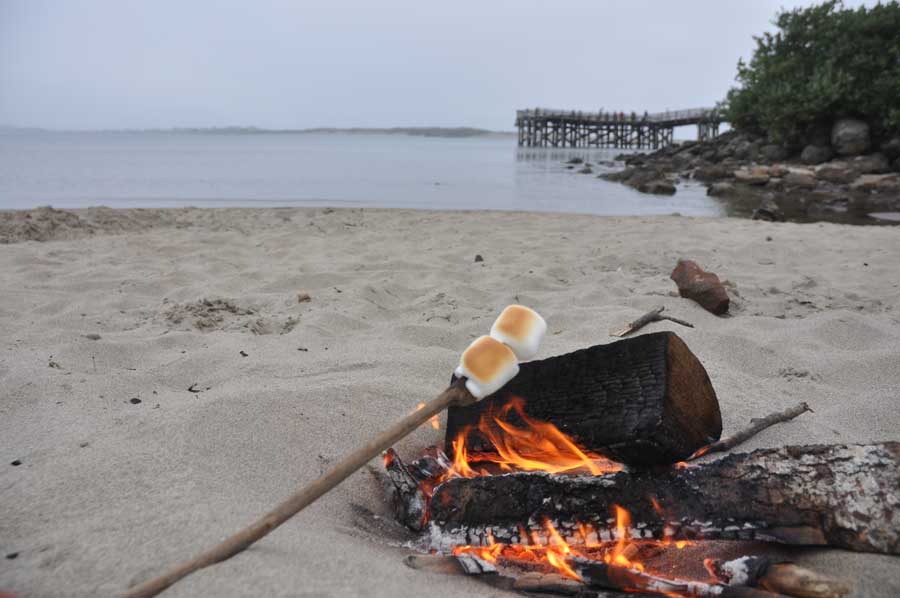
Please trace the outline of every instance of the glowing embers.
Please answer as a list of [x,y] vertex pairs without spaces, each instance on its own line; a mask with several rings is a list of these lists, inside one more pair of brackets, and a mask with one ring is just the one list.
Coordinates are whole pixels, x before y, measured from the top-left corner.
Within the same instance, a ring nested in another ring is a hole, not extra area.
[[567,541],[547,518],[538,530],[533,532],[520,527],[517,543],[500,543],[488,532],[488,544],[483,546],[460,545],[451,549],[454,556],[470,554],[492,563],[528,571],[554,572],[567,578],[582,581],[575,567],[575,563],[588,562],[602,563],[643,573],[648,568],[642,560],[642,555],[657,555],[668,550],[680,550],[694,543],[686,541],[651,540],[632,537],[630,512],[614,504],[615,527],[614,538],[599,541],[597,532],[590,524],[578,523],[576,535]]

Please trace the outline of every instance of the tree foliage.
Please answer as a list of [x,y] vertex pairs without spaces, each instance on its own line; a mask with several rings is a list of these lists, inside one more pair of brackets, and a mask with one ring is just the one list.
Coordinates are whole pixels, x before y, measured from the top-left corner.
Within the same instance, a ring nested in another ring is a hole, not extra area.
[[739,60],[737,78],[739,86],[729,91],[724,107],[727,118],[735,128],[766,134],[775,142],[797,144],[809,141],[809,132],[829,125],[839,117],[857,117],[868,121],[877,135],[900,130],[900,4],[896,1],[848,10],[840,0],[831,0],[816,6],[781,12],[774,21],[777,31],[754,38],[757,45],[749,64]]

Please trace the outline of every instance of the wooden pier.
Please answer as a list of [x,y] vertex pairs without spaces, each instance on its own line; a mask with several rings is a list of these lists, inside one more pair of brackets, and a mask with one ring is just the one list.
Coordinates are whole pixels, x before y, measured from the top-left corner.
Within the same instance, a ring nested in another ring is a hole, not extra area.
[[517,111],[516,124],[518,131],[518,146],[530,147],[656,149],[673,144],[674,127],[695,124],[698,128],[698,141],[716,137],[722,120],[718,112],[710,107],[641,115],[636,113],[567,111],[537,108]]

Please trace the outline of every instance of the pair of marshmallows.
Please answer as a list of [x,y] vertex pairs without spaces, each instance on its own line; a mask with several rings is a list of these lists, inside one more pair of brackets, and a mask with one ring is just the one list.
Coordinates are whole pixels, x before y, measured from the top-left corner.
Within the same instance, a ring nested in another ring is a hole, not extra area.
[[547,327],[545,320],[535,311],[527,307],[519,305],[510,305],[504,309],[493,325],[489,336],[480,336],[462,353],[459,366],[454,370],[457,376],[466,378],[465,387],[475,398],[480,399],[495,392],[517,375],[519,371],[519,361],[529,360],[536,354]]

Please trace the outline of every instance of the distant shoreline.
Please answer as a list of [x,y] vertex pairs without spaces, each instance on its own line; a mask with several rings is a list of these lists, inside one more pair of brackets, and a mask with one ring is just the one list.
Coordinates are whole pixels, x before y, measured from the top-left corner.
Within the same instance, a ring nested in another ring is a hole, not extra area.
[[380,128],[358,127],[321,127],[294,129],[270,129],[255,127],[246,127],[230,126],[228,127],[189,127],[134,129],[86,129],[82,130],[60,129],[50,129],[35,127],[0,127],[0,134],[7,133],[87,133],[120,134],[133,133],[168,134],[260,135],[309,134],[393,135],[403,135],[425,137],[456,138],[483,137],[511,137],[517,134],[513,131],[499,131],[470,127],[394,127]]

